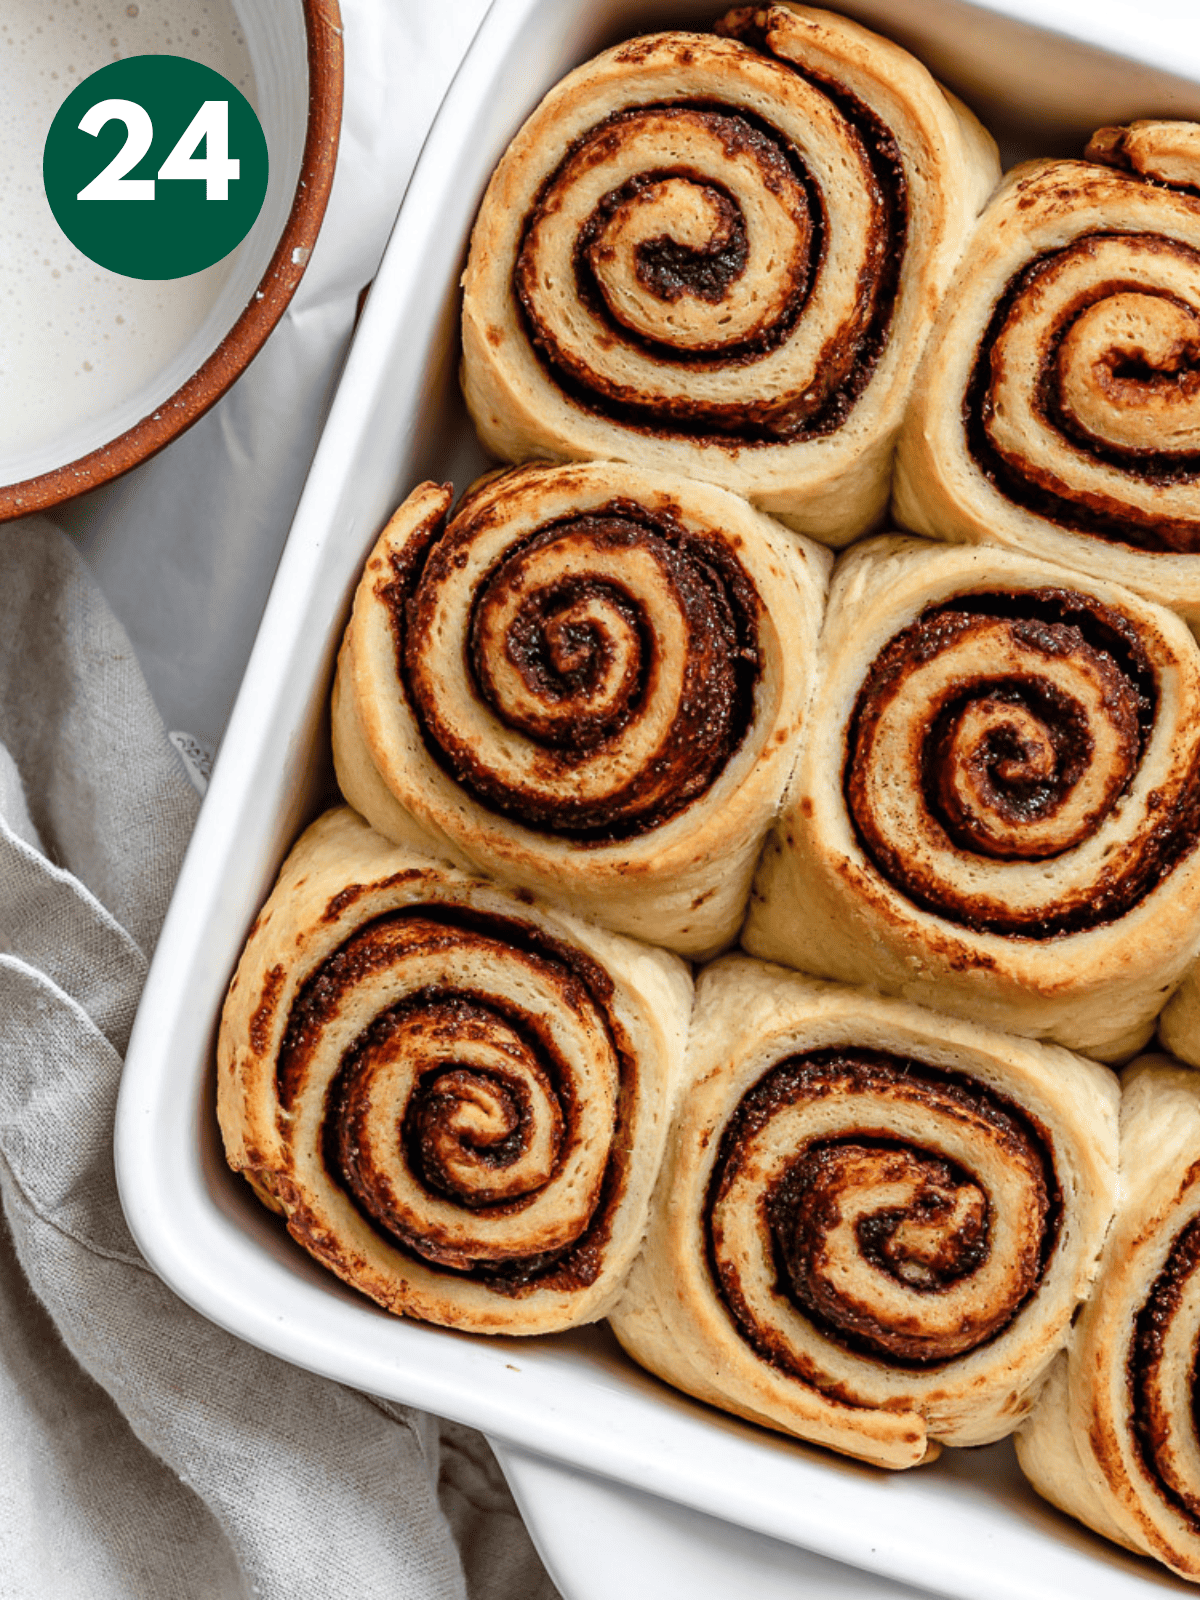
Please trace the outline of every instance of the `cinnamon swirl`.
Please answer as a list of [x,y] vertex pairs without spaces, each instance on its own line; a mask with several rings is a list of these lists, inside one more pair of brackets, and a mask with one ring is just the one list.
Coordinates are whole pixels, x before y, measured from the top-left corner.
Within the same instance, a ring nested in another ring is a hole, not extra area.
[[985,212],[940,312],[901,433],[894,501],[897,518],[908,528],[949,540],[998,542],[1128,586],[1200,622],[1200,125],[1145,121],[1096,134],[1083,161],[1041,161],[1014,169]]
[[552,90],[515,137],[492,179],[476,222],[463,289],[464,385],[468,406],[485,445],[504,460],[616,458],[733,488],[798,530],[837,546],[878,520],[886,502],[895,435],[929,320],[977,213],[999,176],[994,144],[976,121],[906,52],[843,18],[797,6],[770,5],[730,11],[714,35],[671,33],[633,39],[577,69]]
[[792,765],[807,698],[828,557],[724,491],[610,463],[518,469],[481,481],[446,523],[451,491],[427,484],[413,494],[388,525],[367,564],[340,659],[333,709],[334,755],[343,794],[381,831],[403,840],[413,815],[451,857],[542,894],[613,928],[692,955],[710,953],[736,936],[761,841],[776,812]]
[[1048,1037],[1106,1060],[1124,1059],[1147,1041],[1156,1015],[1200,946],[1200,653],[1182,619],[1124,590],[1000,549],[931,547],[913,540],[885,539],[862,545],[844,557],[834,580],[823,636],[821,678],[787,807],[764,855],[742,941],[750,952],[826,976],[861,982],[1011,1031]]
[[1040,1494],[1108,1538],[1156,1558],[1184,1577],[1200,1580],[1200,1444],[1195,1393],[1200,1314],[1200,1077],[1163,1056],[1145,1057],[1125,1071],[1120,1118],[1121,1197],[1093,1291],[1034,1412],[1017,1436],[1017,1454],[1024,1471]]
[[628,1353],[668,1381],[727,1410],[883,1466],[910,1467],[935,1454],[939,1443],[974,1445],[1005,1436],[1026,1412],[1094,1272],[1115,1196],[1117,1086],[1111,1072],[1063,1050],[990,1032],[863,991],[822,984],[742,957],[727,957],[700,975],[680,1107],[654,1201],[647,1243],[609,1320]]
[[225,1004],[218,1048],[218,1111],[228,1159],[313,1257],[391,1311],[479,1332],[541,1333],[594,1320],[605,1313],[638,1246],[667,1128],[690,1007],[691,983],[677,959],[549,912],[425,857],[397,849],[346,808],[325,814],[300,838],[254,927]]

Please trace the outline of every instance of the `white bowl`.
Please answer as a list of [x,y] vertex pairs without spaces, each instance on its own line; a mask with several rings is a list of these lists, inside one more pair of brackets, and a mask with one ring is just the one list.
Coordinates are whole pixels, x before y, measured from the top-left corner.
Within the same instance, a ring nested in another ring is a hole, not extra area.
[[[251,360],[283,313],[303,273],[321,224],[333,174],[341,116],[342,46],[338,0],[230,0],[244,49],[201,17],[212,38],[166,19],[187,16],[185,4],[173,13],[110,2],[122,53],[170,52],[248,63],[254,79],[246,90],[262,121],[271,163],[266,198],[250,233],[228,257],[198,275],[160,284],[143,284],[96,267],[55,233],[41,187],[41,149],[46,127],[3,128],[13,153],[8,176],[36,238],[45,226],[62,259],[27,250],[21,289],[22,326],[8,331],[8,357],[19,333],[28,347],[27,376],[41,337],[52,377],[20,413],[19,373],[0,377],[9,387],[7,426],[0,426],[0,521],[41,510],[114,478],[162,448],[207,411]],[[44,17],[36,0],[23,0],[9,20],[17,41],[25,14],[62,28],[60,49],[70,44],[82,64],[63,62],[63,94],[97,65],[81,52],[108,44],[108,29],[89,16],[93,33],[73,42],[63,18]],[[96,304],[113,325],[98,369],[69,371],[72,339],[95,339]],[[137,307],[147,321],[162,302],[156,334],[130,337]],[[25,325],[44,308],[56,318],[57,339]],[[127,304],[132,314],[118,332],[114,312]],[[74,293],[61,295],[68,280]]]

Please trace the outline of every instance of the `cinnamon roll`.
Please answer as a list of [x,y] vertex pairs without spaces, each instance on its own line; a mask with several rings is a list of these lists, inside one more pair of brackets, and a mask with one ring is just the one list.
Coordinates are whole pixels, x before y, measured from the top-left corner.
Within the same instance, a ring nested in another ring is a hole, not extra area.
[[1147,1056],[1125,1071],[1120,1116],[1121,1197],[1093,1290],[1035,1410],[1016,1437],[1017,1455],[1024,1471],[1040,1494],[1106,1537],[1159,1560],[1184,1577],[1200,1580],[1200,1441],[1196,1401],[1196,1362],[1200,1325],[1200,1077],[1163,1056]]
[[1171,997],[1158,1020],[1157,1034],[1164,1049],[1190,1066],[1200,1067],[1200,963],[1195,963],[1188,970],[1182,982]]
[[548,897],[607,926],[693,956],[710,953],[736,937],[762,838],[779,807],[806,706],[829,557],[724,491],[610,463],[518,469],[480,481],[449,520],[450,489],[427,484],[413,493],[388,525],[367,564],[341,655],[332,708],[335,764],[344,796],[382,831],[403,841],[414,816],[451,858]]
[[785,810],[765,852],[742,941],[751,953],[825,976],[860,982],[1007,1030],[1050,1038],[1105,1060],[1123,1059],[1142,1046],[1200,942],[1200,651],[1181,618],[1120,588],[999,549],[932,546],[893,537],[857,547],[838,566],[822,639],[822,665],[809,728]]
[[1117,1085],[1111,1072],[1064,1050],[987,1031],[860,990],[831,986],[740,957],[727,957],[700,976],[680,1106],[653,1204],[647,1243],[609,1320],[632,1357],[689,1393],[769,1426],[887,1467],[911,1467],[935,1454],[940,1443],[974,1445],[1007,1435],[1027,1411],[1093,1274],[1115,1197]]
[[503,460],[616,458],[734,489],[797,530],[842,545],[879,519],[886,503],[895,435],[930,318],[976,216],[999,176],[994,144],[976,121],[906,52],[843,18],[797,6],[770,5],[730,11],[712,34],[669,33],[633,39],[577,69],[550,92],[516,136],[492,178],[475,226],[463,289],[463,379],[467,403],[485,446]]
[[298,841],[253,929],[225,1004],[218,1046],[218,1111],[228,1159],[313,1257],[390,1311],[477,1332],[542,1333],[594,1320],[608,1309],[639,1243],[667,1128],[690,1007],[691,981],[677,959],[582,924],[389,843],[344,807],[320,817]]
[[1041,161],[1014,169],[982,217],[937,320],[900,438],[894,505],[902,525],[947,540],[998,542],[1128,586],[1200,622],[1200,126],[1169,121],[1100,130],[1088,146],[1086,161]]

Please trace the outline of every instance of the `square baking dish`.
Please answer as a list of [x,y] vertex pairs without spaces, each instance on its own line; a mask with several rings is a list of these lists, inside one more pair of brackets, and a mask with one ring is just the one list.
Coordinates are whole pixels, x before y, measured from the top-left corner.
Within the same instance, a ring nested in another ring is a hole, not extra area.
[[[496,0],[455,80],[429,136],[370,296],[299,507],[161,939],[131,1041],[116,1123],[117,1175],[129,1223],[145,1256],[178,1295],[228,1330],[293,1363],[364,1390],[447,1415],[517,1445],[838,1559],[968,1600],[1129,1599],[1183,1586],[1167,1572],[1104,1543],[1050,1509],[1023,1483],[1008,1445],[946,1453],[932,1466],[892,1476],[808,1447],[695,1403],[632,1366],[603,1326],[542,1339],[482,1339],[395,1319],[312,1263],[224,1163],[214,1110],[213,1048],[224,992],[249,927],[299,829],[336,796],[328,750],[327,702],[334,657],[364,556],[393,507],[421,478],[451,479],[460,491],[486,466],[457,391],[457,286],[474,212],[493,166],[528,110],[567,69],[621,38],[663,27],[707,27],[722,9],[669,0]],[[1033,5],[1017,0],[977,6],[960,0],[848,0],[838,8],[906,44],[1000,136],[1005,156],[1077,153],[1094,127],[1150,114],[1200,118],[1200,36],[1172,33],[1146,28],[1155,6],[1092,8],[1084,38],[1082,6]]]

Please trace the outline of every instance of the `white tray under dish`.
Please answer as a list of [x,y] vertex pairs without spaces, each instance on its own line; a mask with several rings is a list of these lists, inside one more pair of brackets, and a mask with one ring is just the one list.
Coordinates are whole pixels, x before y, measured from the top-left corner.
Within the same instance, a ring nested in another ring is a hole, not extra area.
[[[393,1319],[311,1262],[224,1163],[214,1116],[213,1041],[225,989],[247,930],[298,830],[333,797],[325,711],[334,653],[364,556],[394,504],[422,477],[450,478],[462,490],[483,465],[457,392],[457,284],[471,222],[488,175],[525,113],[567,69],[618,39],[664,26],[706,26],[721,9],[660,0],[496,0],[454,83],[430,135],[370,296],[291,533],[150,974],[126,1064],[117,1122],[117,1173],[129,1223],[146,1257],[177,1293],[218,1324],[283,1358],[347,1384],[464,1421],[514,1444],[835,1558],[965,1600],[1131,1600],[1185,1587],[1156,1565],[1127,1556],[1052,1512],[1023,1485],[1007,1445],[946,1454],[931,1467],[892,1476],[807,1447],[692,1402],[633,1367],[603,1327],[534,1340],[480,1339]],[[1008,0],[981,7],[958,0],[849,0],[842,8],[911,46],[1001,134],[1011,153],[1076,153],[1093,127],[1151,113],[1200,117],[1200,44],[1191,0],[1176,12],[1182,28],[1166,36],[1150,19],[1177,0],[1088,7],[1089,45],[1073,6]],[[1057,34],[1031,26],[1034,14],[1059,20]]]

